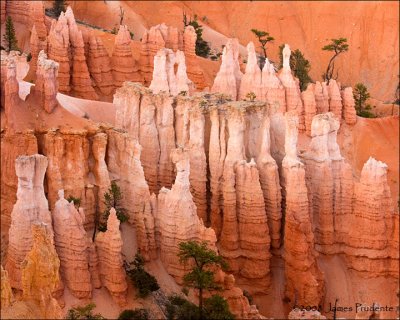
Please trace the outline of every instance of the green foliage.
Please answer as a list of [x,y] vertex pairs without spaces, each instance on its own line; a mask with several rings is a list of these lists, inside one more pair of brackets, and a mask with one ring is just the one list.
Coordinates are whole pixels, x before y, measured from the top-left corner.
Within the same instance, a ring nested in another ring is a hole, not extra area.
[[272,41],[275,40],[274,37],[270,36],[271,35],[267,32],[255,29],[251,29],[251,31],[257,38],[261,45],[261,48],[263,52],[264,56],[262,62],[264,62],[267,57],[266,48],[267,43]]
[[357,83],[354,88],[353,95],[355,102],[355,108],[358,116],[368,118],[375,118],[375,116],[368,110],[372,110],[370,105],[366,105],[366,101],[370,96],[370,95],[366,86],[362,83]]
[[227,263],[214,251],[208,248],[207,242],[200,243],[195,241],[189,241],[179,243],[179,253],[178,255],[181,263],[186,263],[189,261],[193,263],[192,269],[189,273],[185,274],[183,279],[186,286],[197,289],[199,292],[199,308],[200,318],[202,318],[203,312],[203,290],[216,290],[220,289],[217,285],[214,278],[214,272],[209,269],[213,267],[220,267],[223,269],[227,269],[228,267]]
[[226,300],[222,297],[218,295],[214,295],[204,301],[204,309],[202,315],[199,307],[187,300],[177,295],[173,295],[168,298],[168,302],[166,306],[167,316],[167,320],[184,320],[188,319],[193,320],[229,320],[234,319],[234,315],[229,311],[229,307]]
[[108,217],[110,213],[110,208],[115,208],[117,217],[122,223],[128,220],[128,216],[126,214],[126,209],[122,208],[120,202],[123,198],[122,193],[120,188],[115,181],[112,181],[111,185],[107,192],[104,195],[104,203],[106,207],[103,213],[103,220],[99,223],[98,230],[101,231],[106,230],[107,222]]
[[178,95],[183,96],[187,96],[187,91],[180,91]]
[[139,292],[139,297],[144,298],[148,296],[151,292],[160,289],[156,278],[144,270],[144,259],[138,252],[135,256],[135,260],[129,264],[125,264],[125,268],[128,275],[132,281]]
[[[322,50],[335,52],[334,53],[334,54],[330,60],[326,71],[323,75],[323,79],[329,83],[329,80],[333,78],[334,68],[334,61],[338,55],[349,50],[349,46],[347,43],[347,39],[345,38],[339,38],[337,39],[331,39],[331,43],[330,43],[322,48]],[[338,74],[337,74],[335,79],[339,78],[338,77]]]
[[234,315],[230,312],[229,307],[227,302],[222,296],[218,295],[213,295],[213,296],[205,300],[204,305],[206,319],[225,320],[229,320],[234,319]]
[[250,92],[246,94],[246,98],[250,100],[249,101],[253,102],[256,98],[256,96],[254,92]]
[[147,310],[145,309],[140,309],[136,308],[135,310],[129,309],[125,310],[121,312],[118,318],[118,320],[148,320],[149,318],[149,314]]
[[73,202],[76,209],[78,210],[80,206],[81,202],[81,198],[75,197],[74,198],[71,194],[66,200],[70,203],[71,201]]
[[194,16],[194,20],[187,21],[187,19],[185,13],[183,15],[184,27],[190,26],[189,25],[193,27],[195,31],[197,36],[195,50],[196,55],[207,58],[210,53],[210,48],[208,44],[202,37],[203,28],[200,25],[197,20],[197,15]]
[[7,16],[5,30],[5,32],[3,36],[4,47],[7,52],[9,52],[13,50],[18,51],[20,51],[15,33],[15,30],[11,16]]
[[[302,52],[298,48],[291,53],[289,63],[292,71],[295,77],[299,79],[301,91],[306,91],[308,84],[313,81],[309,75],[309,72],[311,68],[309,61],[305,58]],[[280,61],[279,68],[282,68],[283,64],[283,56],[282,52],[284,47],[283,43],[279,48],[279,55]]]
[[52,10],[55,17],[59,17],[61,13],[66,11],[67,3],[65,0],[55,0],[53,3],[53,4]]
[[77,320],[86,319],[90,320],[105,319],[101,314],[94,314],[92,313],[93,309],[97,306],[93,303],[91,303],[85,306],[81,307],[79,307],[71,308],[68,312],[65,318],[66,319]]
[[331,39],[331,43],[323,47],[322,50],[329,51],[333,51],[336,53],[338,53],[348,51],[349,46],[347,43],[347,39],[345,38],[341,38],[337,39]]
[[30,62],[32,58],[32,54],[30,53],[28,53],[27,58],[27,62]]
[[131,31],[129,31],[131,39],[132,41],[134,38],[134,33]]

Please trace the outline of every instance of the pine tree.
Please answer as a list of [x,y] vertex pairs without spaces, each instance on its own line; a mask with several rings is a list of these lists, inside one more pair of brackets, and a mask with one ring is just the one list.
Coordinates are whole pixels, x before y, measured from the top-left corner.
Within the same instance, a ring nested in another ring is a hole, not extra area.
[[66,11],[67,4],[65,0],[55,0],[53,4],[53,12],[57,18],[58,17],[59,17],[61,13]]
[[259,63],[261,68],[263,68],[264,65],[267,57],[266,48],[267,43],[275,40],[274,37],[270,36],[271,35],[267,32],[255,29],[251,29],[251,31],[257,38],[261,45],[260,47],[261,47],[264,56],[260,56],[259,59]]
[[[331,39],[331,43],[323,47],[322,50],[327,51],[331,51],[335,52],[335,53],[330,60],[326,71],[323,75],[323,79],[329,84],[329,80],[333,78],[334,68],[334,61],[338,55],[349,50],[349,46],[347,43],[347,39],[345,38],[340,38],[338,39]],[[337,80],[337,75],[336,78]]]
[[210,48],[208,44],[202,37],[203,28],[201,26],[197,21],[197,15],[194,16],[194,20],[192,20],[188,21],[185,13],[183,13],[183,17],[184,27],[191,25],[194,29],[196,33],[197,38],[196,39],[195,52],[197,56],[199,56],[207,58],[210,53]]
[[[290,58],[289,64],[294,76],[298,78],[300,83],[300,87],[301,91],[306,90],[308,85],[312,80],[310,76],[309,77],[309,72],[311,68],[310,62],[305,58],[302,52],[298,48],[291,53]],[[282,52],[284,47],[283,43],[279,48],[279,53],[280,63],[279,68],[282,68],[283,64],[283,57]]]
[[358,116],[369,118],[374,118],[375,116],[370,112],[371,106],[366,104],[367,99],[371,96],[370,95],[367,88],[364,84],[360,83],[357,83],[354,88],[353,95],[355,102],[355,108]]
[[7,52],[9,52],[12,50],[21,51],[18,47],[18,43],[16,38],[15,31],[12,19],[10,16],[7,16],[6,23],[6,28],[4,36],[3,34],[3,39],[5,47],[4,47]]

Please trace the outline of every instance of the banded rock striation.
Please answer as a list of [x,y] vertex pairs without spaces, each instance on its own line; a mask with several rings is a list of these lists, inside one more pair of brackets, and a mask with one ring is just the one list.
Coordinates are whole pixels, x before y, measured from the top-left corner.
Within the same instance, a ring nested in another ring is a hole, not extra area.
[[115,301],[121,306],[126,305],[127,285],[125,272],[123,266],[123,262],[121,253],[122,247],[122,240],[119,228],[120,223],[116,215],[115,209],[111,208],[109,217],[107,221],[107,231],[98,233],[95,240],[96,245],[99,258],[100,274],[102,283],[108,290]]

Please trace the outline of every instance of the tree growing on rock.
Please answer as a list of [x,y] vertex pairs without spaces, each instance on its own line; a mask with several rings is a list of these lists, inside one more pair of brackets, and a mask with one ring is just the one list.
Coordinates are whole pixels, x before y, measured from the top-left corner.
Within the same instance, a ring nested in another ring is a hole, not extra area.
[[275,40],[274,37],[270,36],[271,35],[267,32],[256,29],[251,29],[251,31],[257,38],[261,46],[260,46],[263,52],[263,58],[261,55],[260,59],[260,63],[261,67],[262,68],[264,64],[267,57],[266,49],[267,43],[272,41]]
[[374,118],[375,116],[368,110],[372,109],[370,105],[366,104],[367,99],[371,96],[370,95],[366,86],[362,83],[357,83],[354,88],[353,92],[353,96],[355,101],[355,107],[357,115],[363,117],[370,118]]
[[208,43],[202,37],[203,28],[200,25],[197,20],[197,15],[194,15],[194,20],[189,19],[188,21],[186,14],[183,11],[183,21],[185,29],[189,25],[193,27],[196,33],[197,38],[196,39],[195,52],[197,56],[199,56],[207,58],[209,55],[211,50]]
[[183,277],[185,285],[198,290],[199,296],[199,315],[200,319],[203,319],[204,312],[203,299],[204,290],[214,290],[219,289],[214,278],[214,272],[209,269],[211,268],[220,267],[226,270],[227,264],[220,255],[208,248],[207,242],[200,243],[195,241],[189,241],[179,243],[179,256],[181,263],[186,263],[190,261],[193,265],[192,270]]
[[53,14],[57,17],[59,17],[61,13],[66,11],[67,3],[65,0],[56,0],[53,2],[53,6],[52,8]]
[[[322,48],[322,50],[334,52],[334,54],[331,58],[328,64],[327,70],[326,71],[323,75],[323,80],[327,82],[329,85],[329,80],[333,78],[334,70],[334,62],[337,57],[342,53],[348,51],[349,47],[347,43],[347,39],[345,38],[339,38],[337,39],[331,39],[331,43],[330,43]],[[338,72],[337,72],[335,80],[336,79],[338,78]]]
[[[291,53],[290,58],[289,64],[292,71],[295,77],[299,79],[301,91],[305,91],[308,85],[312,80],[309,74],[311,67],[309,60],[306,59],[303,54],[298,48]],[[283,56],[282,52],[284,47],[283,43],[279,48],[279,56],[280,60],[279,69],[283,67]]]
[[107,230],[107,220],[110,213],[110,208],[115,208],[117,217],[122,223],[128,220],[128,216],[126,215],[126,211],[121,205],[121,199],[123,198],[122,193],[120,188],[114,180],[109,189],[104,195],[104,203],[106,207],[103,213],[103,218],[99,225],[98,229],[103,232]]
[[18,47],[18,42],[16,37],[14,25],[11,16],[7,16],[5,30],[5,32],[3,36],[4,48],[7,52],[9,52],[13,50],[20,51]]

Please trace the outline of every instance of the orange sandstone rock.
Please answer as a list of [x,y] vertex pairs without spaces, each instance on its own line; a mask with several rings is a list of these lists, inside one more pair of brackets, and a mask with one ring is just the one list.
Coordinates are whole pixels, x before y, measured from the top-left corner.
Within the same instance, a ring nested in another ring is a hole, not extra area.
[[285,288],[285,296],[291,300],[304,305],[318,305],[323,298],[324,292],[324,288],[323,275],[317,266],[316,257],[316,253],[314,250],[314,235],[312,230],[311,219],[309,212],[309,202],[307,196],[304,165],[300,162],[297,156],[297,133],[298,117],[294,112],[289,112],[285,114],[286,120],[286,138],[285,145],[286,155],[282,163],[283,171],[283,179],[285,202],[285,232],[284,245],[285,277],[286,281]]
[[32,248],[27,255],[25,259],[22,263],[22,286],[23,292],[22,299],[29,302],[34,302],[39,309],[43,319],[60,319],[63,315],[60,307],[56,300],[52,297],[52,293],[57,287],[60,280],[59,273],[60,261],[54,246],[53,237],[52,228],[44,223],[34,223],[32,226],[32,233],[33,241]]
[[172,275],[178,283],[182,283],[184,274],[188,272],[189,267],[180,263],[177,257],[180,242],[192,240],[201,242],[202,241],[208,242],[210,248],[216,250],[216,239],[214,231],[210,228],[206,228],[197,215],[196,208],[193,198],[190,192],[190,185],[189,181],[190,167],[189,155],[187,150],[177,149],[172,152],[172,157],[177,169],[177,175],[174,183],[171,189],[162,188],[158,196],[157,211],[155,218],[157,222],[157,231],[160,235],[159,237],[160,257],[168,273]]
[[121,253],[122,247],[122,240],[119,228],[120,223],[116,215],[115,209],[112,207],[107,223],[107,232],[97,232],[95,241],[99,258],[101,280],[103,284],[109,291],[115,301],[121,306],[126,305],[127,285],[125,272],[123,266],[123,262]]
[[114,85],[117,87],[121,87],[124,81],[130,81],[139,82],[141,78],[138,71],[138,68],[132,54],[132,50],[130,45],[131,41],[130,33],[126,25],[121,25],[115,40],[114,48],[111,59],[112,65],[112,69],[114,81]]
[[72,202],[70,203],[64,199],[64,191],[60,190],[58,194],[59,198],[55,205],[53,212],[54,239],[57,252],[60,259],[61,267],[61,274],[66,285],[74,296],[81,298],[90,298],[92,290],[89,269],[89,259],[86,232],[83,226],[85,217],[82,209],[77,210]]
[[346,123],[350,125],[354,125],[356,123],[357,119],[353,94],[352,88],[350,87],[346,87],[345,89],[341,91],[341,95],[343,103],[343,117]]
[[239,56],[239,43],[237,39],[229,39],[226,45],[223,50],[222,58],[222,62],[218,73],[215,79],[212,87],[211,92],[216,92],[225,94],[231,96],[232,99],[236,100],[238,93],[241,79],[243,75],[240,69],[238,58]]
[[36,222],[45,222],[52,239],[53,235],[51,213],[48,209],[48,203],[44,191],[43,182],[48,162],[47,158],[41,155],[33,155],[31,156],[19,156],[15,162],[15,168],[18,179],[17,201],[15,204],[11,214],[11,225],[9,231],[9,243],[6,263],[5,267],[9,274],[11,287],[18,289],[22,289],[21,276],[21,264],[24,259],[31,248],[33,242],[33,238],[31,230],[31,225]]

